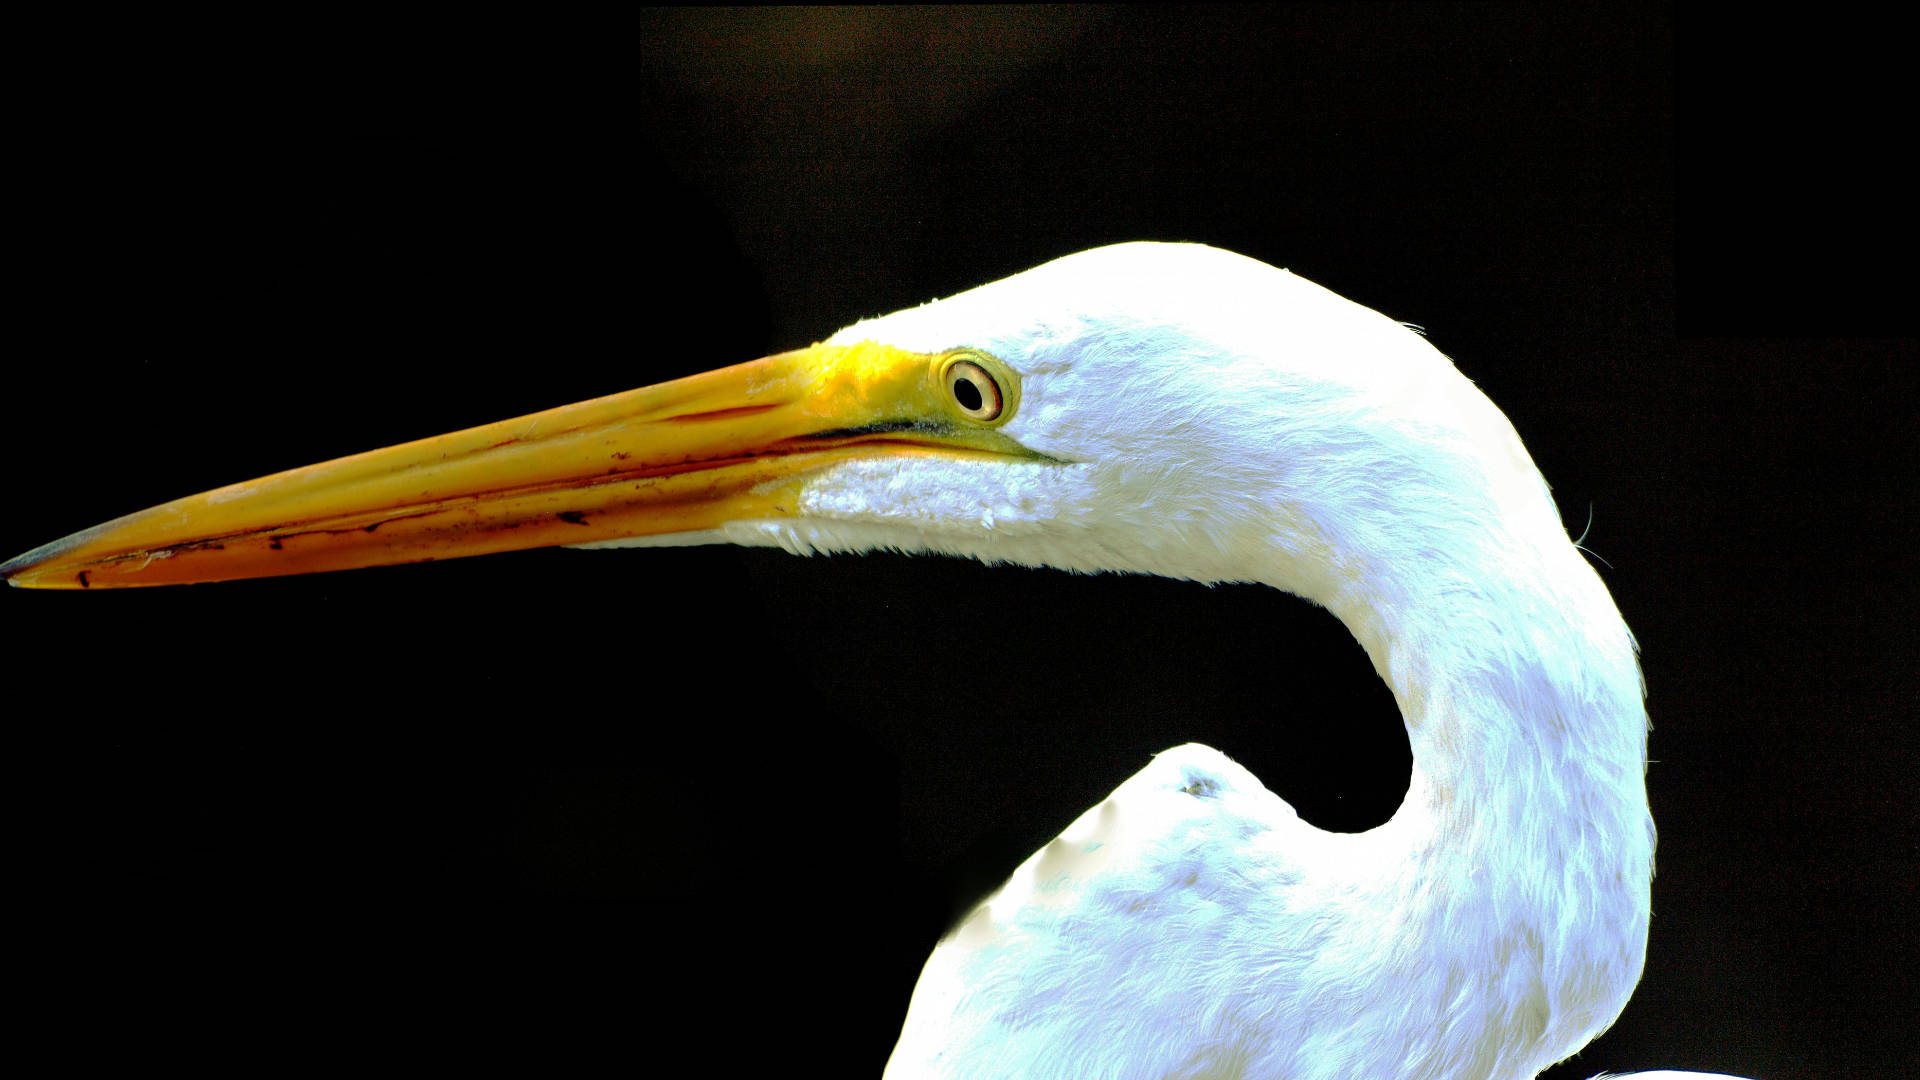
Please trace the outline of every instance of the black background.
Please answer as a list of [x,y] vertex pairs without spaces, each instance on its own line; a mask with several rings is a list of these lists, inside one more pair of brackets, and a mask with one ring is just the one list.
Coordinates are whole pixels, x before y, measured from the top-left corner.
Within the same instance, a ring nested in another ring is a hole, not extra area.
[[[1674,19],[1665,6],[1316,5],[1271,8],[664,11],[601,24],[323,14],[258,23],[62,28],[16,149],[17,335],[8,367],[9,552],[165,499],[258,474],[747,359],[1101,243],[1138,238],[1203,240],[1281,265],[1427,332],[1513,419],[1642,643],[1654,730],[1649,786],[1662,837],[1646,978],[1619,1024],[1553,1077],[1671,1066],[1795,1078],[1910,1066],[1913,992],[1915,375],[1908,327],[1912,218],[1898,191],[1894,35],[1870,24],[1759,31]],[[1322,826],[1357,830],[1386,819],[1404,791],[1408,750],[1391,700],[1346,632],[1324,612],[1272,592],[880,556],[799,560],[769,551],[532,554],[173,591],[2,595],[19,801],[14,889],[38,914],[19,923],[37,1029],[85,1058],[525,1066],[559,1074],[605,1060],[726,1076],[822,1062],[877,1075],[923,959],[947,921],[1163,747],[1198,739],[1231,753]]]

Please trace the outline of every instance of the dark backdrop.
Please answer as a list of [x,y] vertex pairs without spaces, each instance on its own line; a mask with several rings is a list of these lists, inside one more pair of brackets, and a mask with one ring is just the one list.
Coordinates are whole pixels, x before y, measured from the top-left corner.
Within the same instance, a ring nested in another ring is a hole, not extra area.
[[[1279,264],[1427,332],[1512,417],[1642,643],[1655,727],[1649,785],[1662,836],[1647,976],[1620,1023],[1554,1078],[1669,1065],[1781,1077],[1863,1075],[1911,1063],[1914,790],[1914,355],[1885,264],[1912,236],[1891,165],[1885,28],[1833,25],[1772,35],[1674,19],[1664,6],[1315,5],[1270,8],[664,11],[603,23],[346,18],[139,27],[49,79],[48,126],[17,158],[25,272],[9,379],[10,553],[148,504],[252,475],[752,358],[1093,245],[1134,238],[1201,240]],[[677,1074],[748,1075],[822,1063],[877,1076],[922,960],[947,922],[1160,748],[1199,739],[1235,755],[1320,825],[1358,830],[1386,819],[1404,791],[1408,749],[1390,698],[1347,633],[1325,613],[1271,592],[879,556],[800,560],[769,552],[685,548],[647,553],[542,552],[312,578],[117,594],[2,595],[25,841],[13,885],[45,913],[26,925],[44,1029],[94,1055],[580,1069],[609,1055]]]

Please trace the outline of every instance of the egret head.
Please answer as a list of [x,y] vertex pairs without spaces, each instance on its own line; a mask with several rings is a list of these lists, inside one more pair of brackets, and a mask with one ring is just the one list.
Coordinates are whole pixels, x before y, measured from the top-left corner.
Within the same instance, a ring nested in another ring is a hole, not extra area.
[[1424,501],[1481,499],[1507,473],[1539,483],[1505,420],[1430,345],[1400,325],[1288,273],[1236,254],[1196,245],[1137,243],[1090,250],[945,300],[859,323],[810,348],[622,394],[262,478],[156,507],[46,545],[0,567],[11,584],[70,588],[203,581],[411,561],[551,545],[626,546],[720,542],[780,546],[800,552],[891,548],[1081,570],[1128,570],[1204,580],[1261,580],[1320,599],[1326,568],[1389,540],[1355,532],[1383,528]]
[[935,355],[959,346],[991,358],[984,375],[1004,381],[995,430],[1032,457],[856,458],[809,478],[796,517],[729,524],[724,539],[808,551],[891,547],[1078,570],[1122,570],[1209,581],[1259,580],[1323,601],[1339,587],[1328,575],[1369,573],[1353,563],[1401,554],[1439,518],[1538,522],[1545,490],[1508,422],[1440,353],[1407,327],[1287,272],[1227,251],[1191,244],[1129,243],[1082,252],[956,296],[849,326],[829,343],[876,342]]

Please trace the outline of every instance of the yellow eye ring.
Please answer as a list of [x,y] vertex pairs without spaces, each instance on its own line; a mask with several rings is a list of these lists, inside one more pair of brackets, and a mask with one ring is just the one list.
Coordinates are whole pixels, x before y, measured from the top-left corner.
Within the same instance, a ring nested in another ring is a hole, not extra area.
[[957,359],[946,366],[943,380],[949,399],[963,415],[980,422],[992,422],[1004,412],[1005,398],[998,382],[986,368],[972,360]]
[[938,402],[970,423],[996,428],[1012,419],[1021,403],[1020,375],[997,357],[977,348],[959,347],[935,355],[929,373],[932,392]]

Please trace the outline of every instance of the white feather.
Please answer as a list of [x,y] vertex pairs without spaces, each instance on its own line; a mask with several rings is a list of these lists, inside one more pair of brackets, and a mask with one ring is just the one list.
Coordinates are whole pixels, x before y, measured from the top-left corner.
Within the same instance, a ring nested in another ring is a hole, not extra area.
[[906,1078],[1527,1078],[1579,1049],[1617,1018],[1643,968],[1654,839],[1643,783],[1646,723],[1634,643],[1606,590],[1568,538],[1545,485],[1507,419],[1418,333],[1277,268],[1195,245],[1129,244],[1081,253],[955,297],[848,327],[834,341],[873,340],[925,352],[965,345],[995,354],[1022,375],[1021,404],[1005,433],[1066,465],[923,457],[851,462],[822,473],[806,487],[798,518],[728,524],[716,538],[804,553],[896,549],[1084,571],[1133,571],[1201,581],[1260,581],[1324,605],[1348,625],[1398,699],[1415,757],[1411,789],[1392,821],[1360,836],[1321,832],[1224,755],[1196,744],[1167,750],[1038,853],[940,944],[925,968],[886,1076]]

